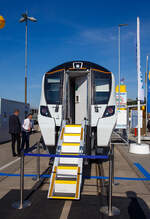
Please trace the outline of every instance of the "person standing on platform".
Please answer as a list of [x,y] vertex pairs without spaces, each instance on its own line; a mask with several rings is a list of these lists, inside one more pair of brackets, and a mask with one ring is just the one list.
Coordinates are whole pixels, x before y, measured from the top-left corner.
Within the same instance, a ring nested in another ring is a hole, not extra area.
[[[9,133],[11,134],[12,142],[12,154],[14,157],[18,155],[19,157],[20,155],[20,150],[21,134],[21,124],[19,118],[19,110],[18,109],[14,110],[13,116],[12,114],[9,118]],[[16,154],[15,149],[15,144],[17,140],[17,153],[19,154]]]
[[30,149],[29,148],[29,139],[31,132],[33,128],[32,115],[33,114],[28,114],[27,118],[24,120],[22,127],[22,141],[21,150],[23,150],[26,143],[26,150]]

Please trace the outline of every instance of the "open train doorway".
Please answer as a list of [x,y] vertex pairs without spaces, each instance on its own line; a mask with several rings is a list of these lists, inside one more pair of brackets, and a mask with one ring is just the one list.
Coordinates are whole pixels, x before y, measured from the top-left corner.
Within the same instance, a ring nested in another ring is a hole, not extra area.
[[88,110],[88,100],[87,98],[88,94],[88,90],[87,75],[83,75],[85,76],[72,76],[74,77],[69,76],[68,81],[68,92],[67,90],[68,96],[67,106],[68,110],[68,117],[71,123],[74,124],[81,124],[82,122],[86,117],[87,120]]

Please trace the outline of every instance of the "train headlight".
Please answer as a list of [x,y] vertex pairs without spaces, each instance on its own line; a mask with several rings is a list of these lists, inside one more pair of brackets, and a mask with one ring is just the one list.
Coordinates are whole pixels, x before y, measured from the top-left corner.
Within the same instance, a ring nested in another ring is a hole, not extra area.
[[113,116],[115,112],[115,106],[107,106],[107,107],[103,115],[103,118]]
[[40,106],[40,114],[43,116],[47,117],[51,117],[50,113],[47,106]]

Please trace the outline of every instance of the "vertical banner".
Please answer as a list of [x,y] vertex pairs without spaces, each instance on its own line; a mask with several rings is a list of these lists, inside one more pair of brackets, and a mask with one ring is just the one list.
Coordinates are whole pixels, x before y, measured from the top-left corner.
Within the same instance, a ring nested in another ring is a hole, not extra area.
[[138,100],[145,102],[144,101],[144,91],[143,80],[141,71],[140,56],[140,21],[138,16],[137,18],[137,70],[138,86]]
[[140,146],[141,142],[141,136],[140,121],[141,120],[140,115],[140,101],[143,100],[144,100],[144,93],[142,79],[141,69],[140,60],[140,21],[138,16],[137,19],[137,71],[138,87],[138,143]]
[[150,113],[150,71],[146,73],[148,74],[147,77],[147,112]]

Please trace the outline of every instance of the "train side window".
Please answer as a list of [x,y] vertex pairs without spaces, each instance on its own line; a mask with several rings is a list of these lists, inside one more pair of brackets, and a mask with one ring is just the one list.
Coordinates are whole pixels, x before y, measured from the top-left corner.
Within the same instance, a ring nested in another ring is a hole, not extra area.
[[61,104],[62,98],[61,99],[62,93],[61,95],[62,91],[62,85],[61,87],[62,82],[62,79],[61,72],[57,72],[57,73],[50,75],[46,75],[45,80],[45,94],[46,100],[48,104]]
[[109,100],[111,87],[111,80],[110,75],[103,74],[96,72],[94,74],[94,104],[107,104]]

